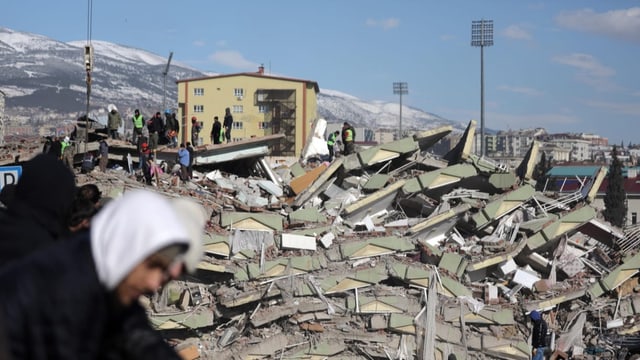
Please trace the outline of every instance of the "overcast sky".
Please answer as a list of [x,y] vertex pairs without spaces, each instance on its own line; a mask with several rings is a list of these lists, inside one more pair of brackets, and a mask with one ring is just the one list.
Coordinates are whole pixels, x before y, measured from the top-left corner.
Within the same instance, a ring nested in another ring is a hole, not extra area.
[[553,132],[593,132],[609,138],[611,142],[640,143],[640,132],[636,128],[640,120],[640,3],[629,1],[576,0],[550,1],[476,1],[327,0],[319,1],[289,0],[260,1],[168,0],[92,0],[91,36],[88,31],[89,1],[3,0],[0,24],[11,29],[44,35],[60,41],[101,40],[141,48],[165,57],[173,50],[173,59],[201,70],[222,73],[253,71],[262,63],[269,73],[317,81],[321,88],[336,90],[367,100],[398,101],[392,90],[392,82],[408,82],[409,94],[403,97],[403,103],[463,123],[480,118],[480,48],[471,46],[471,21],[480,19],[494,20],[494,45],[484,48],[485,87],[485,125],[493,129],[514,129],[544,127]]

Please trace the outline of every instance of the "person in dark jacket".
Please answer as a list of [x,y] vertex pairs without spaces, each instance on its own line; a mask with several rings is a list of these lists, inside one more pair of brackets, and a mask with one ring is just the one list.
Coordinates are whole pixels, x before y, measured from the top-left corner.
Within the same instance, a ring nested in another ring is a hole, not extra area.
[[[4,287],[0,295],[0,317],[4,318],[4,327],[10,354],[14,359],[181,359],[176,353],[150,325],[144,310],[137,300],[142,294],[150,294],[169,280],[178,277],[184,267],[191,271],[195,269],[202,248],[198,246],[207,215],[198,203],[182,198],[170,201],[158,193],[138,190],[129,192],[106,205],[93,219],[90,230],[66,241],[55,244],[1,270],[0,281]],[[163,217],[163,226],[159,227],[153,217],[131,217],[130,209],[153,208],[155,213]]]
[[158,145],[159,139],[159,134],[163,132],[163,124],[160,112],[156,112],[156,114],[152,118],[147,121],[147,126],[149,133],[149,147],[151,151],[156,150]]
[[530,313],[530,317],[533,323],[532,336],[532,360],[544,360],[544,352],[547,345],[546,340],[547,331],[548,327],[546,322],[541,316],[539,312],[534,310]]
[[41,154],[26,162],[23,166],[23,173],[16,186],[13,197],[6,211],[0,215],[0,268],[11,261],[21,258],[39,248],[50,244],[68,235],[67,220],[76,192],[76,187],[73,174],[58,160],[48,155]]
[[221,142],[221,135],[222,125],[219,121],[218,116],[214,116],[214,122],[212,126],[211,135],[210,133],[212,145],[213,144],[220,144]]
[[176,117],[175,111],[172,113],[169,109],[165,110],[166,119],[166,123],[167,137],[169,141],[169,147],[178,147],[178,136],[180,129],[179,123]]
[[57,159],[61,159],[62,157],[62,144],[59,138],[60,137],[55,136],[52,141],[51,146],[50,146],[47,154],[51,155]]
[[227,144],[231,142],[231,131],[233,124],[233,117],[231,113],[230,108],[227,107],[225,110],[225,114],[223,122],[224,132]]

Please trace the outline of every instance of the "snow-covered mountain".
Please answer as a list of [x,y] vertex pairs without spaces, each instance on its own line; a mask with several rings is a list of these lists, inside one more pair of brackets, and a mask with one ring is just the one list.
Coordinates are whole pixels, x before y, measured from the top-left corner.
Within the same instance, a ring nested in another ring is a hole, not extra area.
[[[40,35],[16,31],[0,27],[0,90],[6,94],[6,111],[8,116],[25,116],[35,120],[65,118],[86,112],[86,80],[83,58],[85,41],[62,42]],[[141,49],[94,40],[94,66],[92,76],[90,103],[91,109],[105,108],[107,104],[113,103],[122,108],[139,108],[144,111],[153,111],[161,109],[165,93],[163,72],[166,66],[166,58]],[[333,90],[321,89],[318,99],[319,115],[329,122],[350,121],[356,125],[377,128],[397,128],[399,109],[398,103],[360,100],[356,97]],[[462,129],[464,125],[415,108],[403,106],[403,128],[427,129],[445,125],[452,125],[457,129]],[[166,103],[173,104],[178,95],[175,80],[212,75],[174,61],[171,65],[166,81]],[[323,79],[315,79],[321,84]]]

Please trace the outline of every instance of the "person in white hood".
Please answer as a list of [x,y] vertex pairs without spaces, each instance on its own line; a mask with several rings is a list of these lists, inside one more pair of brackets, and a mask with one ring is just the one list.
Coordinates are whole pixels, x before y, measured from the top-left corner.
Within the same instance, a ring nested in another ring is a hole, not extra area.
[[[185,199],[169,200],[157,193],[136,190],[110,202],[93,218],[90,232],[48,247],[4,268],[0,274],[3,290],[0,294],[0,318],[4,318],[4,324],[10,355],[17,359],[95,359],[99,358],[120,359],[180,359],[175,352],[149,324],[144,310],[136,300],[143,294],[150,294],[170,280],[179,276],[185,267],[192,270],[200,259],[202,230],[207,216],[200,205]],[[142,217],[132,215],[146,208],[153,209],[154,216]],[[157,218],[164,220],[158,225]]]

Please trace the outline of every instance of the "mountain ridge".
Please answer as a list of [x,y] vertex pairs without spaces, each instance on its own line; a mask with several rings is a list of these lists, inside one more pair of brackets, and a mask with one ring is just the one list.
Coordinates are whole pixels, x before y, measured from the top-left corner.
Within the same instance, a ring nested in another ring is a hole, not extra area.
[[[85,41],[60,42],[42,35],[22,32],[0,27],[0,76],[3,80],[0,89],[6,96],[6,115],[31,119],[36,121],[83,114],[86,110],[87,90],[83,56]],[[166,66],[166,58],[140,48],[116,44],[94,39],[91,43],[94,48],[94,64],[89,105],[92,112],[104,108],[112,102],[125,111],[135,108],[150,112],[161,109],[165,95],[163,72]],[[381,128],[397,128],[399,117],[399,104],[381,101],[366,101],[336,90],[322,89],[318,95],[318,116],[330,122],[350,121],[357,126]],[[403,128],[427,129],[451,124],[455,130],[464,130],[464,124],[449,120],[423,110],[403,105]],[[177,97],[176,80],[181,79],[211,76],[210,72],[201,71],[179,62],[172,62],[166,80],[166,94],[167,104],[172,104]]]

